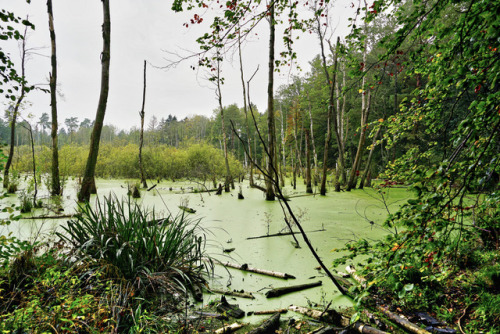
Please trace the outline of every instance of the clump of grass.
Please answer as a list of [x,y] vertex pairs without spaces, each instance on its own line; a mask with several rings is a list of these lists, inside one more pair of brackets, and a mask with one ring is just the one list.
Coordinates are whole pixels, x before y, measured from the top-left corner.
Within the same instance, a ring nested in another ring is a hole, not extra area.
[[66,232],[57,234],[77,250],[76,256],[81,258],[88,257],[111,264],[120,270],[121,276],[142,286],[150,284],[161,285],[169,290],[184,291],[189,286],[201,282],[210,271],[204,260],[206,256],[204,247],[206,239],[199,226],[198,222],[192,222],[182,215],[161,220],[156,219],[154,211],[148,211],[129,199],[120,201],[114,195],[104,199],[103,206],[98,199],[95,210],[87,203],[80,206],[78,214],[63,227]]
[[20,212],[23,213],[27,213],[32,211],[34,205],[33,204],[32,198],[26,192],[22,192],[19,196],[20,202]]
[[16,183],[9,183],[8,187],[7,188],[7,192],[11,194],[15,193],[18,189],[18,187]]
[[128,188],[127,196],[131,196],[136,199],[141,198],[140,185],[136,183],[137,184],[131,185],[129,183]]

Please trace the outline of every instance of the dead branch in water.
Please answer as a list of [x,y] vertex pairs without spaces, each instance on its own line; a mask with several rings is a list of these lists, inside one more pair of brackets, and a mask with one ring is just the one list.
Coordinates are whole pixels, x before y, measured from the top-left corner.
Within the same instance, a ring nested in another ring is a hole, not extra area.
[[227,267],[229,267],[245,271],[261,274],[274,277],[285,279],[295,279],[295,276],[286,273],[282,273],[274,271],[267,270],[250,267],[246,264],[240,265],[228,262],[223,262],[217,261],[218,263]]

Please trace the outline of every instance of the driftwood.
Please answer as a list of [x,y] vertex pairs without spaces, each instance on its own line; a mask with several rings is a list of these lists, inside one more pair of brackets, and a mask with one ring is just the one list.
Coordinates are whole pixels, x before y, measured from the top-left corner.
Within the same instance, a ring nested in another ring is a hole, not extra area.
[[218,261],[218,263],[227,267],[238,269],[245,271],[261,274],[274,277],[286,279],[290,278],[294,279],[295,277],[292,275],[286,273],[282,273],[278,272],[255,268],[250,267],[246,264],[240,265],[228,262],[222,262]]
[[335,334],[342,330],[341,328],[325,327],[321,327],[307,334]]
[[247,324],[234,323],[233,324],[225,326],[215,331],[216,334],[220,334],[231,333],[245,326]]
[[298,291],[304,290],[310,288],[316,287],[322,285],[322,281],[318,281],[316,282],[290,286],[282,287],[275,288],[268,291],[265,294],[267,298],[276,297],[293,292]]
[[[275,237],[292,235],[299,234],[301,233],[299,232],[281,232],[279,233],[271,234],[259,236],[249,237],[245,239],[248,240],[264,238]],[[319,232],[323,232],[326,230],[322,229],[321,230],[317,230],[306,232],[307,233]]]
[[403,318],[397,314],[392,312],[381,306],[377,306],[377,309],[390,319],[408,331],[409,331],[416,334],[430,334],[430,332],[417,326],[406,319]]
[[188,213],[196,213],[196,210],[193,209],[185,206],[179,206],[180,209]]
[[363,323],[358,321],[359,322],[354,323],[352,326],[353,329],[360,333],[369,334],[387,334],[387,332],[374,328],[364,324]]
[[23,217],[19,218],[22,219],[27,219],[31,220],[42,219],[57,219],[68,218],[72,218],[76,215],[72,214],[68,214],[64,215],[49,215],[39,216]]
[[364,289],[366,286],[366,279],[357,275],[354,266],[348,266],[347,265],[346,270]]
[[348,288],[352,286],[353,284],[351,282],[344,278],[336,275],[332,275],[334,278]]
[[284,308],[281,309],[269,310],[256,311],[252,312],[252,314],[257,315],[276,314],[274,313],[287,313],[288,311],[288,309]]
[[226,320],[228,319],[228,317],[222,314],[216,313],[206,312],[198,311],[193,311],[195,312],[193,313],[198,315],[202,318],[212,318]]
[[294,198],[303,197],[307,197],[314,196],[314,194],[297,194],[299,195],[294,195],[288,196],[289,199]]
[[324,311],[316,310],[298,306],[294,305],[289,306],[289,310],[305,315],[317,320],[329,323],[336,324],[348,325],[348,320],[347,323],[343,321],[342,317],[339,313],[332,309]]
[[232,296],[244,298],[255,299],[255,298],[252,293],[240,291],[222,290],[223,289],[210,288],[210,291],[216,293],[229,296]]
[[248,334],[271,334],[276,332],[276,331],[279,327],[280,313],[276,313],[262,323],[261,325],[254,329],[248,332]]

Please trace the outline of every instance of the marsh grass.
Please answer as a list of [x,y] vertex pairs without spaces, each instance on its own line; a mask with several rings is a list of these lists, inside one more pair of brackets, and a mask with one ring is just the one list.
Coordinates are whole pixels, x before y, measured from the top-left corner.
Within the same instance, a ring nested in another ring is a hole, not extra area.
[[138,287],[161,286],[169,290],[184,291],[193,285],[204,281],[210,272],[211,266],[204,260],[208,257],[205,253],[206,234],[199,226],[199,222],[189,220],[184,215],[170,216],[164,219],[156,219],[154,210],[150,212],[131,200],[118,200],[115,195],[104,199],[102,204],[98,199],[94,210],[88,203],[80,205],[78,214],[63,227],[65,233],[57,233],[60,237],[73,247],[75,256],[80,259],[87,257],[103,262],[109,263],[118,269],[121,277],[134,283]]

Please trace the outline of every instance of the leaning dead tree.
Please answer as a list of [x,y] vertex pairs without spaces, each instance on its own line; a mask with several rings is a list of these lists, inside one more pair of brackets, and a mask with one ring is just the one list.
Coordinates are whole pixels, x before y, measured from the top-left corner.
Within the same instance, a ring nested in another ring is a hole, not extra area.
[[[277,198],[284,214],[289,216],[290,220],[284,219],[291,232],[292,230],[292,222],[297,226],[304,241],[314,257],[327,276],[338,289],[342,295],[348,295],[347,292],[326,266],[317,253],[298,219],[289,204],[286,200],[281,188],[278,178],[270,177],[266,168],[261,167],[257,162],[253,161],[255,167],[265,176],[271,180]],[[270,161],[270,152],[266,143],[258,127],[255,117],[253,117],[253,122],[260,141],[263,147],[264,152]],[[250,101],[250,81],[252,78],[247,82],[247,94],[252,116],[253,116],[252,105]],[[233,122],[231,122],[233,132],[238,139],[243,143],[245,143],[236,130]],[[269,164],[272,175],[278,175],[277,167],[273,164]],[[242,145],[245,150],[247,149],[247,145]]]
[[101,54],[101,83],[100,96],[93,129],[90,142],[90,149],[80,190],[78,194],[78,200],[81,202],[89,202],[91,192],[95,192],[95,169],[97,162],[101,132],[103,127],[104,118],[106,110],[109,87],[110,50],[110,36],[111,32],[109,0],[102,0],[103,8],[103,23],[102,27],[103,41],[103,50]]

